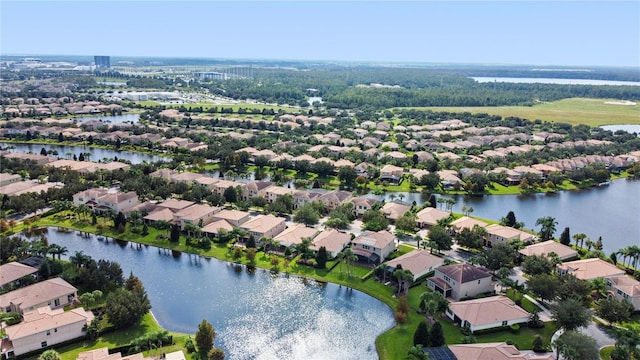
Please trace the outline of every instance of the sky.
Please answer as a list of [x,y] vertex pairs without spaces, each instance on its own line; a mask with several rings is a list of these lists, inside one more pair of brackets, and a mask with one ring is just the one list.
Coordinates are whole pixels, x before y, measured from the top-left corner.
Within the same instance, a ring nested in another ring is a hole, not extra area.
[[640,66],[640,1],[418,1],[396,2],[374,1],[182,1],[58,1],[0,0],[0,54],[83,55],[137,56],[146,57],[201,57],[231,59],[273,59],[396,62],[602,66]]

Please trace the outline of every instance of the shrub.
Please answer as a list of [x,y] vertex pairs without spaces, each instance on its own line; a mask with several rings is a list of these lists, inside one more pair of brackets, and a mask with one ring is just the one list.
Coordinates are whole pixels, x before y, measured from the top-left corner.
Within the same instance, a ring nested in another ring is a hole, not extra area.
[[515,334],[519,333],[520,331],[520,325],[518,324],[514,324],[510,326],[510,331]]
[[407,314],[403,312],[399,311],[397,311],[394,316],[397,323],[401,325],[406,323],[407,321]]
[[543,341],[542,339],[539,335],[535,337],[532,344],[532,350],[537,353],[543,353],[547,351],[543,345]]
[[460,328],[460,331],[462,335],[467,336],[472,335],[472,332],[470,328],[465,326]]

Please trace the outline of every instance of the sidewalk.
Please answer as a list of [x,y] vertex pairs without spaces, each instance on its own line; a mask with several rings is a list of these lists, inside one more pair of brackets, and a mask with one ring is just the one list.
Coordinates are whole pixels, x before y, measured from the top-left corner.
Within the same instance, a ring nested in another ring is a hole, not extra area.
[[548,309],[538,301],[527,294],[523,296],[528,300],[530,301],[539,308],[541,309],[541,313],[539,315],[541,320],[544,322],[552,321],[552,314],[549,309]]

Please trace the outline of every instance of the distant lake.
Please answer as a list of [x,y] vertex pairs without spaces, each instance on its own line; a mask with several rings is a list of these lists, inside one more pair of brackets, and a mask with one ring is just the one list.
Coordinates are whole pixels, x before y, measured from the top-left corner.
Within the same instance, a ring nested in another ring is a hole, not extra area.
[[640,82],[630,81],[616,81],[606,80],[584,79],[573,79],[551,78],[525,78],[503,77],[469,77],[480,83],[500,82],[513,83],[538,83],[551,84],[574,85],[617,85],[640,86]]
[[615,133],[616,131],[621,130],[625,131],[629,133],[634,133],[638,134],[639,137],[640,135],[640,125],[606,125],[602,126],[599,126],[603,129],[611,131]]
[[106,116],[96,116],[78,117],[74,119],[81,123],[89,121],[95,121],[93,120],[105,122],[105,124],[133,123],[138,123],[140,116],[139,114],[122,114],[124,115]]
[[12,147],[8,151],[16,152],[40,154],[41,149],[57,151],[57,157],[62,158],[67,158],[67,154],[71,153],[71,159],[75,154],[78,158],[81,153],[91,153],[90,158],[87,160],[97,162],[97,161],[107,159],[112,160],[117,157],[120,160],[125,160],[129,161],[133,164],[137,164],[145,162],[170,161],[169,158],[154,155],[109,149],[98,148],[94,148],[87,146],[59,145],[49,144],[14,143],[0,142],[0,148]]

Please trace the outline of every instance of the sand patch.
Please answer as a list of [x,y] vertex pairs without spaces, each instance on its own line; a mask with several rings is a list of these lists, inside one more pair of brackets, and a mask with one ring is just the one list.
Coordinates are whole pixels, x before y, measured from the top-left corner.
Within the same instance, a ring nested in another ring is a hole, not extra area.
[[604,102],[605,104],[616,105],[631,106],[635,106],[636,104],[636,102],[630,101],[610,101],[608,102]]

